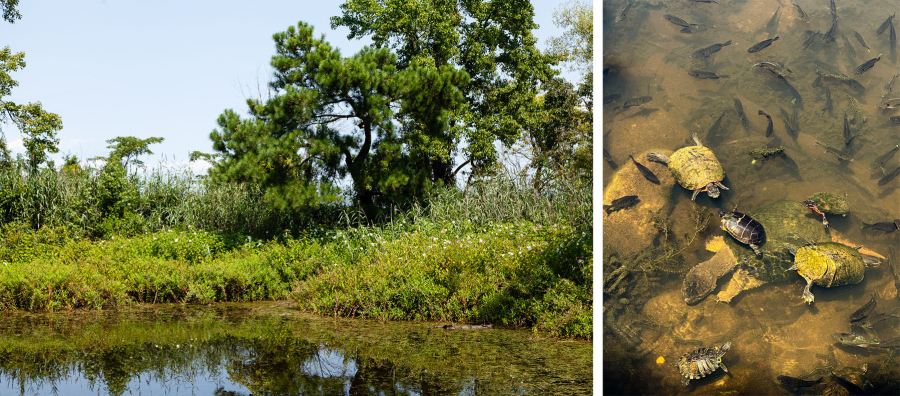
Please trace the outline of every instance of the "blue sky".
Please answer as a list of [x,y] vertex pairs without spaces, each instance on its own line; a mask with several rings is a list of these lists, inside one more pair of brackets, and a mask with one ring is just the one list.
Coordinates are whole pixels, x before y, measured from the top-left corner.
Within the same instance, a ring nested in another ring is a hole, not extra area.
[[[70,153],[84,159],[108,154],[106,140],[119,136],[164,137],[166,142],[149,147],[156,154],[142,158],[148,166],[191,167],[197,171],[205,170],[205,164],[187,163],[191,151],[213,152],[208,135],[216,126],[216,118],[228,107],[245,115],[247,98],[259,96],[259,88],[264,92],[271,73],[268,63],[274,52],[273,35],[302,20],[311,24],[347,57],[370,42],[366,40],[347,40],[348,29],[331,30],[329,18],[340,13],[340,1],[167,1],[130,1],[108,0],[84,1],[25,1],[18,6],[23,18],[13,24],[0,21],[0,46],[10,46],[13,52],[25,52],[26,67],[11,76],[20,83],[6,99],[19,103],[40,101],[45,109],[61,116],[64,127],[59,133],[61,152],[53,157],[60,165],[62,154]],[[547,38],[563,34],[552,22],[552,14],[564,1],[532,1],[539,29],[535,33],[541,49],[545,48]],[[20,133],[13,125],[2,125],[8,144],[15,153],[24,152]],[[566,78],[575,79],[574,73],[565,73]]]

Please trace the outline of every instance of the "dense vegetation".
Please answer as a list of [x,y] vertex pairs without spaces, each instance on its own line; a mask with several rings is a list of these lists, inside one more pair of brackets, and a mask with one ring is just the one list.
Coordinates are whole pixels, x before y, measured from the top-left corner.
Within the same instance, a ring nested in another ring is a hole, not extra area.
[[[293,298],[302,308],[319,314],[388,319],[492,323],[546,330],[559,337],[592,337],[591,114],[590,72],[578,88],[558,77],[551,66],[562,60],[584,65],[592,55],[565,47],[584,43],[584,29],[558,41],[559,48],[546,54],[534,48],[530,5],[493,25],[490,29],[460,17],[394,21],[402,30],[384,20],[397,7],[429,7],[423,3],[384,4],[347,2],[333,24],[351,26],[352,37],[375,33],[375,45],[345,58],[303,23],[275,35],[273,98],[248,101],[249,119],[227,109],[219,119],[220,128],[210,135],[215,154],[194,154],[214,164],[208,176],[198,177],[178,170],[144,169],[139,158],[163,138],[118,137],[108,140],[110,151],[95,168],[69,155],[58,168],[45,154],[54,152],[60,121],[53,113],[36,113],[31,122],[17,120],[14,105],[4,102],[7,117],[35,142],[27,155],[13,158],[0,137],[0,308],[39,310],[116,307],[136,302],[211,302]],[[478,21],[491,21],[496,2],[471,2],[462,10]],[[428,51],[404,35],[427,22],[441,28],[427,31]],[[510,146],[520,161],[502,161],[496,142]],[[9,88],[16,85],[6,72],[16,70],[21,53],[0,71]],[[345,192],[340,189],[342,179],[350,182]],[[561,13],[569,24],[574,13]]]

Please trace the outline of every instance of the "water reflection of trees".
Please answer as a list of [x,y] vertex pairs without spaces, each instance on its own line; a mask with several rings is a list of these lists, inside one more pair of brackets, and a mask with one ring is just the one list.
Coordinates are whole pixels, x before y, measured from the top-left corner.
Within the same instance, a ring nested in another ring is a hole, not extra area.
[[[232,389],[242,385],[253,394],[389,394],[393,395],[506,393],[540,389],[557,389],[538,375],[526,375],[534,360],[544,361],[560,352],[537,348],[520,357],[498,341],[520,332],[495,333],[430,330],[422,326],[398,325],[373,330],[356,322],[294,321],[279,317],[226,319],[208,315],[149,321],[145,318],[108,323],[68,321],[5,324],[0,318],[0,334],[17,336],[0,337],[0,382],[16,386],[21,394],[52,391],[76,380],[87,381],[91,390],[118,395],[149,387],[170,393],[193,389],[196,382],[222,383],[227,386],[214,391],[218,395],[240,395]],[[587,368],[575,376],[587,377],[581,386],[590,387],[590,364],[580,364]],[[587,348],[586,362],[590,362],[590,352]],[[552,367],[566,367],[562,362]]]

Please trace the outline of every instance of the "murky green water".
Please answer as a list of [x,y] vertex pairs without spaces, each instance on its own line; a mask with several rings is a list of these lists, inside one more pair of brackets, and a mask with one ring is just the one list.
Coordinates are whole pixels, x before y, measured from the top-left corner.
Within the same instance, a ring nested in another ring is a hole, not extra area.
[[[823,376],[823,382],[800,392],[819,394],[840,389],[830,371],[866,365],[873,390],[900,394],[900,350],[849,347],[837,344],[831,334],[854,331],[882,341],[900,336],[900,319],[890,318],[867,329],[851,329],[848,316],[876,295],[876,314],[898,312],[900,231],[888,232],[862,228],[862,223],[888,222],[900,217],[900,177],[878,186],[885,172],[869,165],[900,142],[900,124],[890,121],[900,110],[875,108],[884,99],[900,97],[900,77],[888,91],[885,87],[900,70],[896,47],[890,46],[889,29],[878,35],[876,30],[898,7],[896,0],[835,0],[837,21],[835,42],[814,41],[803,50],[809,31],[825,34],[834,22],[828,1],[795,0],[808,16],[807,24],[790,0],[696,2],[659,0],[636,1],[619,22],[614,21],[628,1],[603,2],[603,95],[620,94],[620,98],[603,106],[603,146],[617,167],[604,160],[604,205],[624,195],[638,195],[641,202],[631,208],[602,215],[604,235],[604,390],[614,394],[791,394],[775,377],[783,375],[813,379]],[[729,302],[715,302],[734,275],[724,275],[711,295],[694,306],[684,303],[681,282],[691,267],[712,257],[713,239],[723,236],[715,211],[735,208],[747,214],[781,200],[800,202],[821,191],[845,195],[853,208],[847,217],[830,216],[827,237],[887,257],[884,264],[867,270],[860,284],[828,288],[813,286],[816,302],[807,305],[800,296],[805,282],[795,271],[787,281],[768,283],[743,292]],[[692,206],[691,192],[677,185],[665,166],[647,161],[644,154],[651,151],[671,152],[691,144],[693,132],[714,151],[726,174],[722,183],[730,189],[714,200],[702,192]],[[702,347],[721,345],[728,340],[733,344],[722,360],[730,371],[719,370],[684,387],[674,362],[683,354]],[[782,146],[789,157],[752,162],[749,150]],[[862,84],[864,91],[831,78],[813,86],[819,73],[841,74]],[[693,51],[731,39],[731,43],[707,58],[691,58]],[[785,64],[784,79],[753,65],[764,60]],[[660,185],[648,182],[637,170],[629,154],[659,176]],[[663,18],[668,13],[695,25],[690,34]],[[777,35],[779,39],[758,53],[747,52],[752,45]],[[692,70],[711,71],[728,78],[698,79],[688,74]],[[881,58],[870,70],[854,75],[855,68],[880,54]],[[626,100],[647,95],[653,99],[643,105],[624,108]],[[790,132],[781,110],[789,116],[796,110],[798,131]],[[853,161],[841,161],[815,142],[836,148]],[[900,154],[883,164],[887,173],[900,167]],[[766,137],[767,120],[759,110],[772,116],[774,133]],[[740,99],[747,121],[740,120],[733,100]],[[849,140],[843,135],[845,110],[850,128]],[[856,37],[857,31],[872,50],[865,49]],[[710,225],[696,234],[698,224]],[[825,107],[830,93],[831,109]]]
[[117,312],[85,312],[45,314],[5,313],[0,321],[0,394],[46,395],[112,394],[117,395],[162,394],[227,395],[271,394],[371,394],[426,395],[527,394],[546,391],[552,394],[583,394],[591,392],[592,345],[588,342],[561,342],[539,338],[530,331],[497,329],[481,330],[455,330],[429,329],[426,323],[385,323],[357,320],[331,320],[304,315],[279,302],[204,306],[171,305],[138,307]]

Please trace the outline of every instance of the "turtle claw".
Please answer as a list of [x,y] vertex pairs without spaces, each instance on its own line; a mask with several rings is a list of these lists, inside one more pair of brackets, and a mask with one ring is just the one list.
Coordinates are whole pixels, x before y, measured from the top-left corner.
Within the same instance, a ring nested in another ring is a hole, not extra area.
[[814,302],[814,296],[811,292],[810,290],[812,283],[808,283],[803,292],[803,297],[804,301],[810,304]]
[[695,201],[696,197],[698,196],[701,191],[699,188],[698,190],[694,190],[694,192],[691,199],[693,200],[691,201]]

